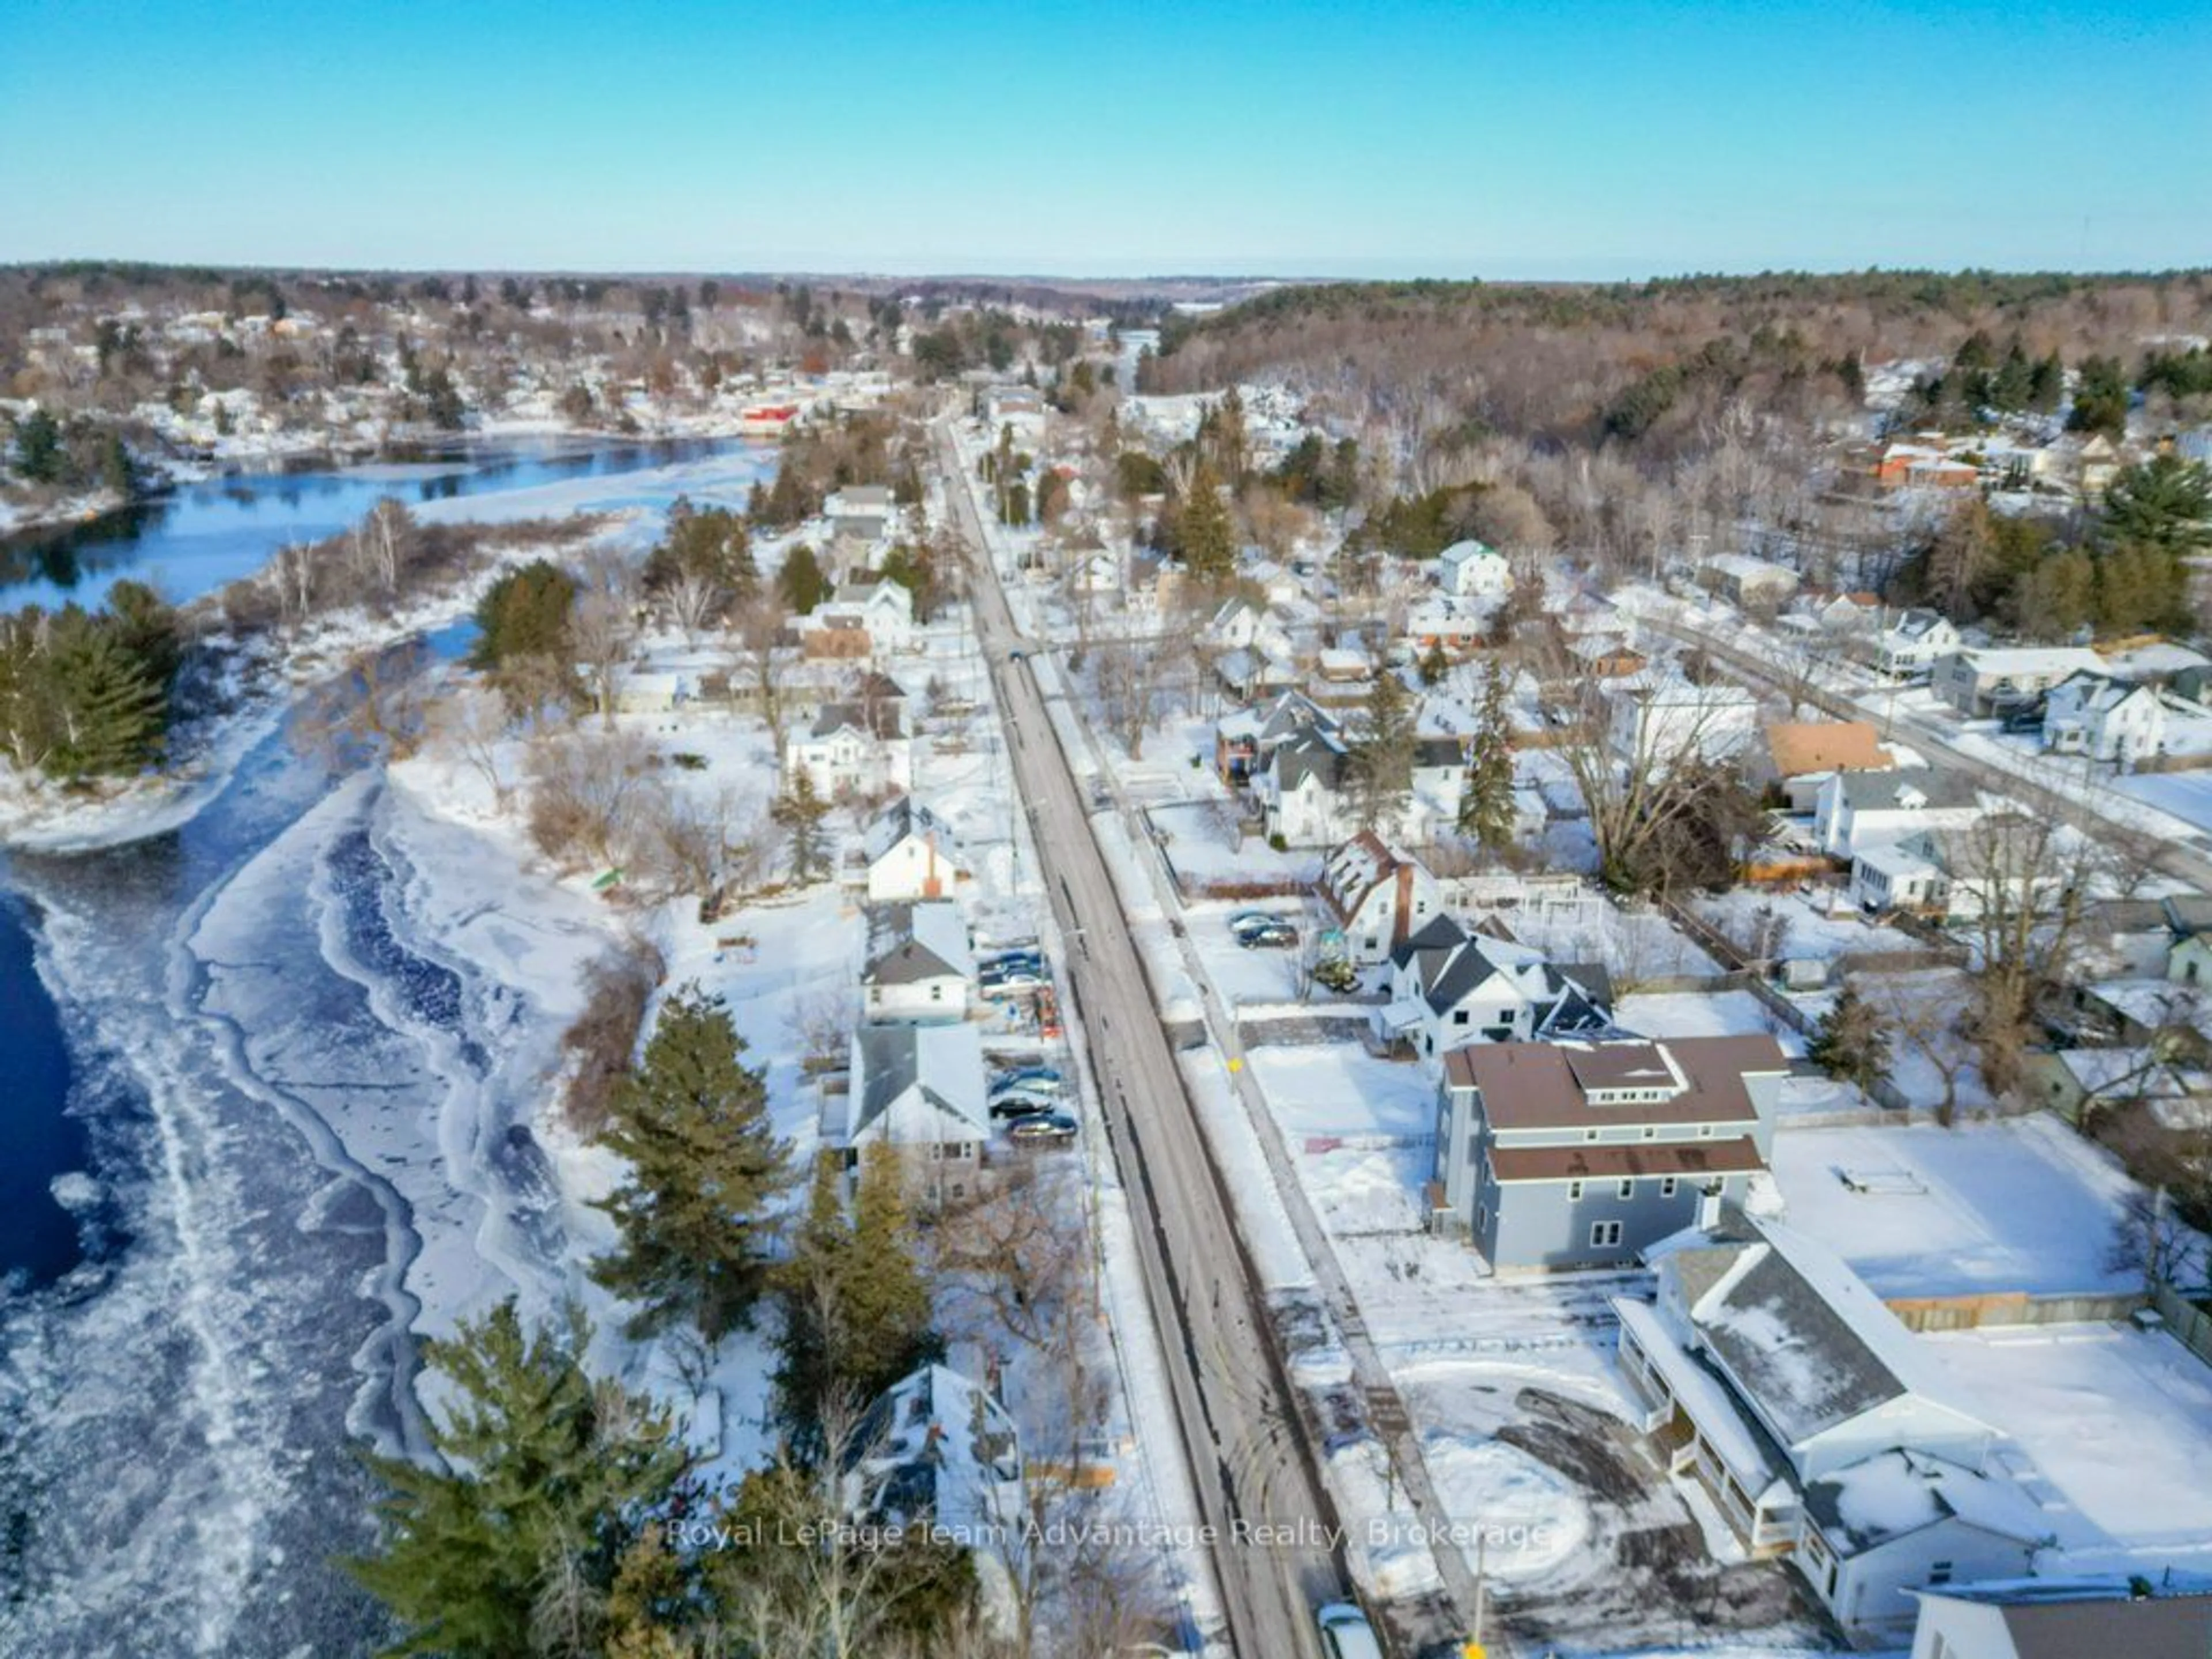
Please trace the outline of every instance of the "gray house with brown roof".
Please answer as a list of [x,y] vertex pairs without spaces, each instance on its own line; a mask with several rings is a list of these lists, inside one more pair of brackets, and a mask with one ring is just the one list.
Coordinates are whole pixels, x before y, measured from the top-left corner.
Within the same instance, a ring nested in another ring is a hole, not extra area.
[[1708,1203],[1741,1202],[1753,1174],[1766,1170],[1778,1092],[1789,1063],[1771,1036],[1678,1039],[1663,1042],[1638,1039],[1491,1042],[1453,1049],[1445,1055],[1431,1202],[1433,1226],[1465,1232],[1496,1269],[1553,1269],[1630,1263],[1647,1247],[1696,1223]]

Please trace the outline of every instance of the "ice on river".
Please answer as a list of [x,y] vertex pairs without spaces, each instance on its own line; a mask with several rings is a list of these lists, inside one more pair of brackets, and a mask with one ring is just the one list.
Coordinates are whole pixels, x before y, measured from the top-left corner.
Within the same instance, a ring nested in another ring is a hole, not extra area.
[[126,882],[79,878],[45,891],[46,969],[76,1036],[81,1086],[110,1102],[103,1188],[125,1212],[133,1243],[92,1283],[0,1308],[0,1516],[29,1594],[0,1603],[0,1652],[259,1654],[353,1650],[374,1641],[374,1613],[331,1561],[368,1545],[368,1482],[347,1449],[361,1435],[391,1450],[422,1445],[413,1343],[513,1293],[535,1311],[576,1287],[573,1230],[604,1220],[566,1191],[535,1130],[577,994],[577,963],[606,944],[602,913],[586,898],[520,877],[510,858],[365,774],[332,792],[232,875],[198,896],[167,891],[158,850],[105,855]]

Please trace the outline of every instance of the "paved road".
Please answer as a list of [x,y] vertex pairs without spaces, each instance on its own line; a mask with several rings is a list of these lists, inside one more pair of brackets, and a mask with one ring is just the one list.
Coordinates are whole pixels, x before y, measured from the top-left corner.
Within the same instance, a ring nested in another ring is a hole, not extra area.
[[1067,947],[1066,1010],[1084,1024],[1113,1152],[1132,1204],[1139,1251],[1202,1521],[1213,1530],[1212,1559],[1232,1647],[1241,1659],[1318,1659],[1312,1607],[1343,1594],[1342,1563],[1327,1539],[1334,1516],[1320,1483],[1267,1319],[1259,1281],[1236,1228],[1231,1195],[1209,1153],[1122,917],[1120,900],[1089,826],[1089,810],[1056,741],[1034,678],[1009,658],[1021,646],[948,434],[940,433],[951,495],[974,557],[971,587],[980,639],[1008,728],[1009,748],[1051,904]]

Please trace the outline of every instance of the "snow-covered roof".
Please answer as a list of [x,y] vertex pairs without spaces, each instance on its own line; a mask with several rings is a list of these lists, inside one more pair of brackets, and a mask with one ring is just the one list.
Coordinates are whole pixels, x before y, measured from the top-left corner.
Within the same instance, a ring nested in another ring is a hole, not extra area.
[[2081,647],[1965,647],[1960,653],[1979,678],[2025,677],[2061,678],[2083,672],[2102,675],[2108,672],[2107,665],[2096,652]]
[[980,1034],[974,1025],[962,1024],[944,1025],[862,1026],[855,1031],[843,1139],[851,1146],[872,1139],[902,1144],[987,1139],[990,1128]]
[[1662,1278],[1671,1282],[1691,1324],[1756,1415],[1786,1447],[1796,1449],[1858,1417],[1911,1395],[1972,1423],[1974,1419],[1948,1404],[1934,1365],[1890,1310],[1838,1257],[1815,1241],[1775,1223],[1749,1224],[1747,1236],[1723,1238],[1698,1234],[1673,1243],[1661,1252]]
[[1931,1454],[1896,1447],[1868,1457],[1805,1485],[1806,1510],[1839,1556],[1851,1557],[1954,1518],[2028,1547],[2047,1540],[2053,1535],[2047,1518],[2016,1483],[2001,1473],[1983,1474]]
[[957,864],[956,842],[951,829],[938,815],[910,796],[902,794],[889,803],[869,823],[862,841],[865,857],[870,864],[875,863],[912,835],[933,839],[941,857]]
[[964,977],[973,974],[975,965],[967,926],[957,903],[946,900],[879,904],[870,910],[869,943],[862,981],[872,984],[902,984],[949,975]]

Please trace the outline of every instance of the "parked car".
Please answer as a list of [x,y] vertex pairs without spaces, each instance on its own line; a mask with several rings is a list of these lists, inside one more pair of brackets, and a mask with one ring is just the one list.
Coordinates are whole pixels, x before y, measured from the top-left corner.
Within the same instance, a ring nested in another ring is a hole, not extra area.
[[995,1091],[1029,1083],[1059,1085],[1063,1079],[1060,1073],[1052,1066],[1042,1065],[1030,1065],[1009,1068],[993,1074],[990,1086]]
[[1339,1601],[1322,1606],[1316,1614],[1323,1651],[1331,1659],[1383,1659],[1383,1651],[1369,1620],[1356,1604]]
[[1025,965],[985,969],[979,974],[979,984],[983,990],[1020,990],[1038,988],[1047,982],[1040,969]]
[[1006,1128],[1009,1138],[1018,1142],[1033,1143],[1071,1139],[1077,1134],[1079,1127],[1074,1118],[1064,1113],[1040,1112],[1016,1118]]
[[994,1092],[988,1097],[987,1109],[994,1118],[1015,1118],[1054,1109],[1062,1103],[1058,1092],[1042,1090],[1017,1089]]
[[1233,932],[1249,926],[1282,922],[1287,919],[1276,913],[1261,909],[1244,908],[1231,913],[1226,920],[1228,926]]
[[1019,968],[1042,971],[1045,962],[1041,952],[1030,948],[1022,948],[994,952],[979,960],[979,971],[987,974],[996,970]]
[[1271,926],[1249,927],[1237,932],[1236,938],[1241,947],[1248,949],[1261,947],[1277,948],[1295,946],[1299,939],[1297,929],[1289,924],[1279,922]]

